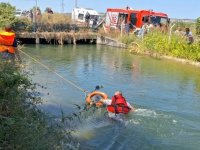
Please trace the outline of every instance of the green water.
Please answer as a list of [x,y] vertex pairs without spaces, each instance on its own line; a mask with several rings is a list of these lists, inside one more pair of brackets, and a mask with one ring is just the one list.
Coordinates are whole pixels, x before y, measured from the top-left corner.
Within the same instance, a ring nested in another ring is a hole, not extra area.
[[[30,45],[25,47],[24,51],[36,58],[66,78],[85,90],[92,91],[96,85],[101,85],[105,86],[102,90],[110,96],[117,90],[121,90],[129,102],[137,108],[136,112],[127,116],[125,125],[121,125],[106,118],[101,109],[89,116],[77,125],[77,131],[75,135],[81,144],[81,149],[88,149],[133,150],[150,150],[198,150],[200,147],[200,69],[189,65],[165,60],[158,60],[143,56],[139,56],[133,55],[124,50],[111,47],[91,45],[80,45],[76,46],[68,45],[62,47],[58,46],[43,45],[37,46]],[[77,110],[74,104],[83,106],[85,102],[85,96],[83,92],[71,85],[66,83],[56,75],[42,67],[25,56],[23,56],[28,68],[34,72],[33,80],[43,85],[47,88],[38,88],[45,102],[43,108],[47,111],[55,115],[60,115],[60,107],[67,115]]]

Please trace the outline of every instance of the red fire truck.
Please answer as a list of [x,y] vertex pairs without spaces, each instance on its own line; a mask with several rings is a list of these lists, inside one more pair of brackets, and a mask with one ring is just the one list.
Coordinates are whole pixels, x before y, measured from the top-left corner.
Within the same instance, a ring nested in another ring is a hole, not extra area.
[[114,28],[121,28],[121,25],[126,23],[130,23],[131,24],[130,28],[133,29],[131,30],[141,28],[142,26],[145,22],[148,22],[154,25],[167,25],[169,22],[168,15],[164,13],[159,12],[155,12],[152,10],[144,10],[126,9],[108,8],[107,10],[105,22],[105,26],[107,29]]

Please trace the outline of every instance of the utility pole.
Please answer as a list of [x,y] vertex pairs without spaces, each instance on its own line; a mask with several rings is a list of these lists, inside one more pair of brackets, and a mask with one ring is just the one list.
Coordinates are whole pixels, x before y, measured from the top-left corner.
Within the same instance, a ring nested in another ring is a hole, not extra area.
[[77,8],[77,0],[73,0],[76,1],[74,3],[74,7]]
[[61,13],[64,13],[64,0],[61,0]]
[[73,11],[74,9],[73,13],[74,23],[75,25],[75,8],[77,8],[77,0],[74,0],[74,8]]
[[33,10],[34,20],[34,30],[36,33],[37,27],[36,28],[37,21],[36,14],[38,6],[37,0],[35,0],[35,10]]
[[[77,8],[77,0],[74,0],[74,4],[73,13],[73,18],[74,28],[74,32],[75,34],[76,27],[75,14],[75,8]],[[74,42],[75,44],[75,41]]]

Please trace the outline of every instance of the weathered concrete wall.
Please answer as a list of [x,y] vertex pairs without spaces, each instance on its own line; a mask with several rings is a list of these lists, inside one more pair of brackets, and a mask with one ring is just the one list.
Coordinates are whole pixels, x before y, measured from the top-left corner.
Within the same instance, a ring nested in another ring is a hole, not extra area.
[[126,48],[127,47],[126,44],[120,42],[116,40],[109,37],[101,36],[102,35],[97,35],[97,44],[107,45],[115,47]]
[[[108,45],[111,46],[123,48],[126,48],[126,44],[120,42],[116,40],[109,37],[107,37],[99,35],[96,33],[89,32],[85,33],[81,33],[61,32],[40,32],[32,33],[26,32],[24,33],[17,33],[16,36],[19,39],[32,39],[34,40],[36,44],[40,44],[41,39],[42,40],[44,40],[48,43],[51,43],[51,40],[54,40],[53,44],[54,43],[62,45],[65,43],[72,44],[72,43],[75,44],[80,40],[85,41],[88,43],[95,43],[92,41],[96,41],[96,44]],[[90,41],[92,42],[87,42]]]
[[35,43],[38,44],[40,44],[40,39],[44,39],[48,42],[52,40],[58,41],[57,42],[58,44],[63,45],[64,43],[64,42],[76,44],[76,41],[81,40],[86,40],[84,41],[90,40],[92,41],[97,39],[97,35],[94,33],[76,33],[60,32],[42,32],[30,33],[27,32],[23,33],[17,33],[16,36],[19,39],[35,39]]

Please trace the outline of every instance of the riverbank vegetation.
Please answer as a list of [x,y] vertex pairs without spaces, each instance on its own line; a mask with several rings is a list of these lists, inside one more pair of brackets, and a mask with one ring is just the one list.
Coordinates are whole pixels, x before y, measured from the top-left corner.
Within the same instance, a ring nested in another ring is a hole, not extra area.
[[15,7],[14,7],[11,5],[7,3],[0,3],[0,28],[1,28],[7,24],[11,24],[15,23],[15,19],[16,19],[13,12],[15,11]]
[[196,26],[196,33],[199,37],[200,33],[200,16],[198,19],[197,17]]
[[19,18],[15,17],[14,11],[15,13],[16,9],[16,8],[8,3],[5,3],[1,2],[0,5],[0,29],[4,27],[5,25],[9,25],[8,24],[13,26],[16,31],[28,31],[32,30],[31,24],[27,18]]
[[[127,44],[129,49],[131,53],[138,53],[147,54],[153,56],[165,55],[180,58],[196,61],[200,62],[200,44],[196,35],[194,35],[194,42],[191,44],[189,44],[187,39],[184,34],[184,30],[176,34],[173,30],[171,36],[169,36],[170,34],[168,30],[168,32],[164,32],[161,30],[153,30],[145,34],[143,38],[141,37],[137,37],[137,36],[133,34],[127,35],[122,36],[120,39],[122,42]],[[184,29],[189,26],[182,23],[182,27],[180,28]],[[194,25],[189,27],[193,30],[191,31],[195,31],[195,26]],[[179,27],[181,26],[176,26]]]
[[63,149],[78,149],[79,146],[73,140],[70,134],[71,129],[67,129],[64,123],[64,119],[55,118],[51,117],[40,110],[37,106],[38,104],[42,103],[42,101],[35,89],[37,85],[32,83],[28,76],[27,72],[23,72],[16,67],[9,63],[4,62],[0,62],[0,130],[0,149]]
[[34,10],[38,10],[34,7],[30,10],[36,15],[34,18],[33,13],[31,17],[30,13],[25,14],[21,16],[17,17],[15,15],[16,8],[8,3],[5,3],[1,2],[0,5],[0,28],[1,28],[8,24],[12,25],[15,31],[18,32],[32,32],[36,30],[36,31],[43,32],[49,31],[54,32],[61,32],[66,31],[68,32],[76,27],[72,25],[73,23],[70,16],[66,14],[55,13],[51,14],[46,12],[42,13],[41,12],[38,6],[38,9],[40,13],[35,12]]

